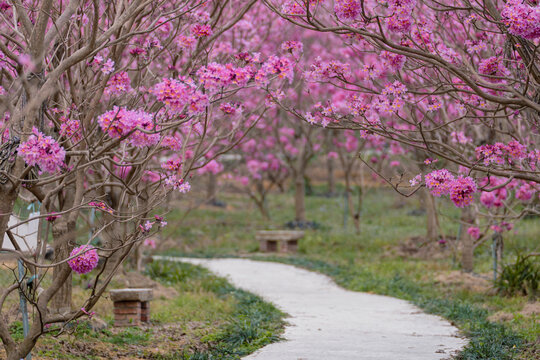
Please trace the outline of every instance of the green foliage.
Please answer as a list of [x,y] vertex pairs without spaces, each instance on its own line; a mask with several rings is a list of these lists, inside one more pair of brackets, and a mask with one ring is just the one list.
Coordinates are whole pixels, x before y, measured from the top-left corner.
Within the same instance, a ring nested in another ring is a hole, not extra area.
[[520,255],[518,255],[516,262],[505,266],[502,271],[495,284],[498,291],[502,294],[508,296],[518,294],[528,295],[535,297],[538,290],[540,279],[540,264],[533,262],[533,258]]
[[15,341],[21,341],[24,339],[23,326],[22,322],[20,321],[15,321],[10,325],[9,330],[11,335]]
[[134,344],[142,345],[146,344],[149,340],[153,332],[149,329],[143,329],[135,327],[130,327],[117,334],[107,337],[104,337],[104,340],[113,344],[118,345],[136,345]]
[[188,279],[201,279],[203,276],[208,274],[206,270],[200,267],[194,266],[189,264],[177,262],[161,261],[155,261],[147,265],[145,271],[146,275],[167,285],[173,285],[184,282]]

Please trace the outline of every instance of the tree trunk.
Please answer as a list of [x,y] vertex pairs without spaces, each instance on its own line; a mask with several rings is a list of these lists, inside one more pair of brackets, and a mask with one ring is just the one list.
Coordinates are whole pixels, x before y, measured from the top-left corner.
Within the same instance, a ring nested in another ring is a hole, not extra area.
[[328,195],[333,196],[335,193],[335,186],[334,165],[334,159],[330,157],[327,157],[327,177]]
[[461,261],[462,270],[466,272],[472,272],[474,268],[474,239],[468,234],[467,229],[470,225],[472,225],[474,220],[471,208],[463,208],[461,215],[462,228],[460,241],[462,246]]
[[210,203],[214,203],[216,200],[217,179],[217,176],[211,172],[208,173],[207,194],[207,199]]
[[5,191],[7,192],[0,191],[0,249],[4,246],[3,242],[8,224],[11,216],[16,199],[18,195],[17,192],[11,191]]
[[425,199],[426,218],[427,232],[426,237],[428,242],[433,242],[438,240],[440,231],[439,230],[439,225],[434,196],[429,193],[428,189],[424,189]]
[[305,205],[305,181],[303,171],[298,171],[295,178],[295,220],[298,222],[306,222]]
[[[67,221],[67,214],[55,220],[52,230],[55,263],[67,258],[70,254],[76,241],[76,231],[75,224]],[[71,311],[72,303],[72,275],[71,272],[67,279],[58,290],[53,297],[50,306],[50,312],[53,314],[65,314]],[[53,268],[53,279],[55,278],[69,266],[66,262]]]
[[355,228],[356,234],[359,235],[361,230],[360,225],[360,219],[361,221],[360,215],[362,210],[363,200],[363,190],[361,186],[358,186],[358,202],[357,207],[353,215],[353,220]]

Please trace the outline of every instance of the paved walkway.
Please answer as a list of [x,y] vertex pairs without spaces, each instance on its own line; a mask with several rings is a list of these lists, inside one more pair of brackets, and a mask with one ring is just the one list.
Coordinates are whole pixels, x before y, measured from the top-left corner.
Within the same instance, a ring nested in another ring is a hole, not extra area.
[[173,258],[178,261],[183,261],[204,266],[217,274],[228,278],[234,285],[256,294],[273,303],[290,316],[287,321],[290,325],[286,327],[284,335],[285,341],[270,344],[244,359],[254,360],[429,360],[448,359],[451,354],[463,347],[466,343],[465,339],[458,337],[456,328],[440,317],[426,314],[416,307],[405,301],[389,297],[350,291],[341,288],[326,276],[284,264],[238,259],[213,259]]

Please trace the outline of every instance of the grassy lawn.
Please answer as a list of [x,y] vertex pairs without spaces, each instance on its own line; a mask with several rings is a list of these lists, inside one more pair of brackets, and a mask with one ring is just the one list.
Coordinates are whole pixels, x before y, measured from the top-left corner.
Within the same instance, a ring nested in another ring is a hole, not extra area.
[[[420,208],[419,199],[398,197],[391,189],[369,188],[366,192],[361,218],[361,233],[356,235],[350,218],[344,227],[343,197],[308,196],[306,205],[308,220],[318,222],[318,230],[309,230],[300,245],[298,254],[290,256],[271,256],[258,254],[258,245],[255,240],[255,231],[263,229],[282,229],[285,223],[294,219],[293,193],[270,195],[268,205],[271,215],[271,221],[264,220],[247,197],[237,194],[220,194],[219,198],[228,205],[224,208],[204,206],[194,210],[186,217],[181,205],[166,216],[171,225],[165,229],[164,236],[169,244],[176,242],[174,247],[163,251],[169,254],[197,256],[246,256],[298,265],[330,275],[341,285],[349,289],[389,295],[409,300],[430,312],[442,315],[454,323],[471,339],[471,343],[461,355],[461,359],[509,359],[513,358],[532,359],[538,356],[540,327],[539,316],[529,309],[538,309],[538,302],[531,304],[530,298],[520,296],[502,297],[493,290],[491,279],[492,258],[489,242],[476,249],[475,275],[464,275],[459,272],[459,258],[454,240],[445,245],[423,243],[421,238],[425,233],[425,217],[411,210]],[[538,238],[540,227],[539,219],[527,219],[517,224],[516,231],[505,235],[505,262],[512,263],[519,252],[538,250]],[[442,232],[449,237],[458,235],[459,210],[437,198]],[[323,193],[324,189],[316,187],[315,192]]]
[[[159,359],[184,360],[237,359],[269,343],[277,341],[284,325],[282,319],[284,315],[270,304],[251,294],[235,288],[222,278],[215,276],[203,268],[189,264],[162,262],[154,262],[147,266],[146,275],[160,283],[156,298],[151,303],[151,324],[143,327],[123,328],[112,328],[113,318],[111,301],[102,297],[93,311],[110,326],[103,330],[94,331],[86,318],[71,325],[65,333],[56,337],[54,332],[41,338],[32,354],[34,359]],[[85,298],[86,278],[74,276],[74,303]],[[18,340],[23,340],[22,324],[17,321],[11,330]],[[111,288],[119,286],[118,281]],[[2,280],[9,281],[3,275]],[[4,353],[0,350],[0,359]]]

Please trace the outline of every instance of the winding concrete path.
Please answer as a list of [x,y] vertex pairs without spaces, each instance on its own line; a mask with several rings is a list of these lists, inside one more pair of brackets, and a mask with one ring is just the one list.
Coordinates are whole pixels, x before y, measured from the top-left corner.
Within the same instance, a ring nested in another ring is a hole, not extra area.
[[326,276],[288,265],[242,259],[204,259],[159,257],[163,259],[187,262],[206,267],[216,274],[226,277],[235,285],[256,294],[273,303],[283,311],[290,315],[284,335],[285,341],[271,344],[245,358],[253,360],[430,360],[447,359],[466,344],[466,340],[458,336],[457,329],[438,316],[429,315],[407,302],[395,298],[345,290],[337,285]]

